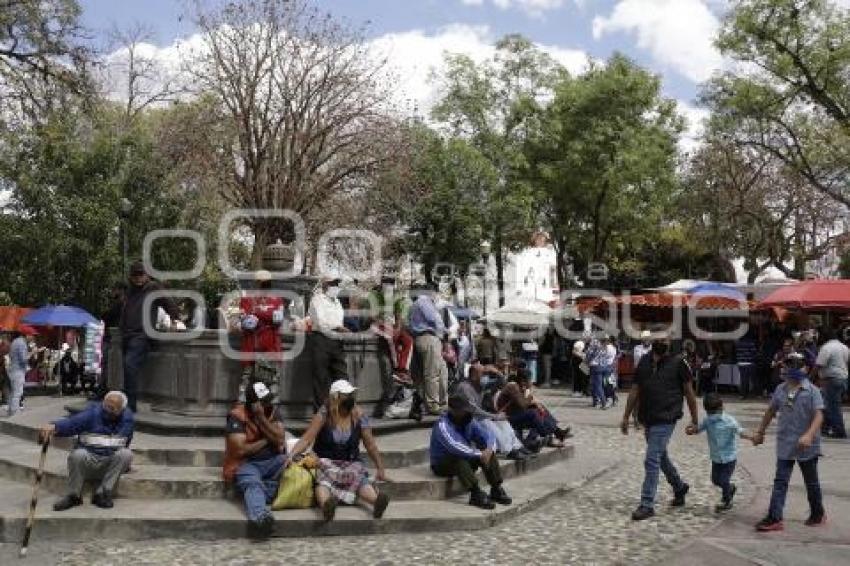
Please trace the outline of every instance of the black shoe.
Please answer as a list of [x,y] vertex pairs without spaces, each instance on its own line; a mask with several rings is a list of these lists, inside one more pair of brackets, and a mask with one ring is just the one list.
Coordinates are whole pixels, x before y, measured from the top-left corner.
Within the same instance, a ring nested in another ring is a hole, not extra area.
[[379,492],[376,499],[373,509],[373,518],[377,519],[381,519],[383,515],[389,504],[390,500],[389,496],[382,492]]
[[114,507],[113,497],[112,499],[111,493],[105,491],[103,492],[97,492],[92,495],[91,503],[96,506],[103,509],[108,509]]
[[55,503],[54,503],[53,507],[54,511],[64,511],[73,507],[77,506],[82,505],[83,501],[80,497],[72,494],[69,494],[64,497]]
[[521,454],[522,454],[527,458],[525,459],[530,459],[537,458],[538,454],[534,452],[528,450],[524,447],[519,450]]
[[655,515],[654,509],[649,507],[640,506],[632,513],[631,517],[633,521],[640,521],[648,519]]
[[524,461],[528,459],[528,453],[520,449],[516,449],[511,451],[506,455],[507,459],[518,461]]
[[689,491],[689,484],[684,483],[680,491],[674,493],[674,498],[670,505],[673,507],[681,507],[685,505],[685,497]]
[[808,517],[804,523],[807,526],[821,526],[826,524],[827,519],[825,513],[818,516],[812,515]]
[[249,521],[248,536],[255,540],[264,540],[270,538],[274,530],[275,521],[274,517],[270,512],[256,521]]
[[479,488],[472,490],[470,494],[469,505],[475,506],[483,509],[490,510],[494,509],[495,505],[487,494]]
[[527,439],[524,445],[525,449],[530,452],[535,454],[539,453],[542,449],[544,445],[544,439],[538,437],[531,439]]
[[336,507],[337,504],[335,499],[332,495],[321,507],[323,519],[325,522],[329,522],[333,520],[335,515]]
[[555,436],[558,440],[562,442],[567,439],[572,437],[573,435],[571,432],[571,427],[567,426],[568,427],[560,428],[556,429]]
[[386,408],[386,404],[383,402],[379,402],[375,407],[373,411],[372,418],[377,419],[383,419],[385,415]]
[[512,503],[512,499],[508,496],[503,487],[500,485],[491,487],[490,494],[490,501],[503,505],[509,505]]
[[731,484],[730,486],[730,490],[728,498],[723,498],[723,503],[727,503],[731,506],[732,503],[734,498],[737,491],[737,488],[735,484]]
[[727,511],[732,509],[733,505],[731,500],[723,500],[721,503],[715,506],[715,512],[719,513]]

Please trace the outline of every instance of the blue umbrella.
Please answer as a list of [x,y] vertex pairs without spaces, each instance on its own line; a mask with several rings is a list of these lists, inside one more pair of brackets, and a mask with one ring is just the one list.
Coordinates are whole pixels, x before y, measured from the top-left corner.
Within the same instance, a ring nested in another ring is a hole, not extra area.
[[63,305],[47,305],[29,313],[21,319],[24,324],[35,326],[80,327],[84,327],[88,324],[96,324],[100,322],[89,313],[81,308]]
[[738,300],[746,300],[746,295],[736,288],[729,285],[725,285],[720,283],[709,283],[700,284],[693,287],[688,291],[690,294],[702,296],[723,297]]

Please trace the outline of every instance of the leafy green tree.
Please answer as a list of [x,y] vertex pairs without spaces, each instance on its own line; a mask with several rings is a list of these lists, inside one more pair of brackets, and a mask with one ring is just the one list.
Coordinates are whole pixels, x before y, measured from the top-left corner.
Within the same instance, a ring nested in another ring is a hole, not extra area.
[[676,112],[675,102],[661,97],[659,78],[640,68],[622,55],[614,55],[605,65],[593,67],[581,77],[564,79],[555,87],[555,97],[526,146],[529,174],[542,190],[545,213],[550,225],[558,258],[559,280],[563,286],[571,284],[564,256],[569,253],[580,275],[590,263],[601,262],[616,270],[622,261],[633,259],[636,250],[650,243],[668,218],[672,196],[677,185],[677,138],[682,128],[682,119]]
[[769,152],[792,168],[823,194],[844,205],[850,205],[850,187],[846,182],[850,169],[850,40],[850,12],[827,0],[739,0],[726,18],[718,42],[721,52],[740,64],[709,83],[703,96],[713,109],[717,129],[729,133],[736,143]]
[[524,173],[526,166],[523,146],[542,113],[544,101],[551,96],[554,84],[568,73],[551,58],[538,49],[527,39],[518,35],[508,35],[497,42],[495,56],[479,64],[466,55],[446,54],[445,95],[433,110],[432,117],[447,128],[452,135],[466,139],[490,164],[497,174],[481,196],[482,223],[485,238],[491,241],[496,262],[500,303],[504,302],[504,253],[528,243],[532,232],[537,226],[537,211],[534,188],[528,181]]

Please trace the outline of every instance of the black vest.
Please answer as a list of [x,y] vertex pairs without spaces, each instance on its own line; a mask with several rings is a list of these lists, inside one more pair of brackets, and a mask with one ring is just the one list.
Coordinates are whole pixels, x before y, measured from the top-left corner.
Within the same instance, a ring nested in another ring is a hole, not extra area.
[[359,420],[352,422],[351,434],[347,442],[343,443],[338,443],[334,441],[332,428],[327,421],[320,431],[314,443],[313,449],[318,457],[332,460],[347,461],[354,461],[360,459],[360,454],[361,426]]
[[685,381],[689,379],[690,370],[680,355],[665,356],[657,365],[651,353],[644,356],[638,366],[636,377],[640,390],[638,419],[645,425],[672,424],[683,417],[684,387]]

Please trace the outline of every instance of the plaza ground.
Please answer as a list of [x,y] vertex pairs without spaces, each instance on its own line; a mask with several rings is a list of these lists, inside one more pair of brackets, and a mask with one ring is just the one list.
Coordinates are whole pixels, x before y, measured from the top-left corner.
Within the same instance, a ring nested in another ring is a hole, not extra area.
[[[135,564],[531,564],[654,564],[677,565],[718,564],[734,566],[746,564],[807,565],[842,563],[850,551],[850,480],[847,476],[850,446],[846,441],[825,440],[820,470],[829,520],[826,526],[812,529],[801,524],[809,513],[800,474],[795,470],[786,510],[785,532],[759,535],[752,526],[766,511],[773,475],[774,457],[773,434],[761,448],[742,440],[736,480],[739,489],[734,510],[720,516],[713,511],[720,493],[710,484],[706,437],[686,437],[680,424],[670,453],[692,490],[683,509],[669,508],[670,488],[661,480],[656,518],[636,524],[628,517],[637,504],[643,474],[642,459],[644,444],[641,435],[633,431],[625,438],[618,430],[622,406],[603,411],[589,408],[587,399],[574,399],[561,389],[544,393],[544,399],[560,419],[573,424],[575,452],[569,467],[548,467],[545,473],[568,473],[576,477],[573,487],[547,499],[545,503],[486,529],[463,532],[402,532],[394,534],[273,539],[262,543],[236,539],[206,541],[162,538],[142,541],[88,540],[80,543],[46,541],[36,530],[27,563],[36,564],[95,565]],[[741,402],[729,398],[726,407],[747,428],[755,427],[766,404],[761,400]],[[0,564],[17,563],[17,544],[0,544]],[[44,495],[41,506],[49,505],[56,497]],[[512,483],[521,484],[521,479],[506,482],[509,493]],[[456,498],[459,511],[464,499]],[[170,513],[165,503],[161,513]]]

